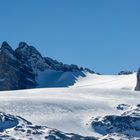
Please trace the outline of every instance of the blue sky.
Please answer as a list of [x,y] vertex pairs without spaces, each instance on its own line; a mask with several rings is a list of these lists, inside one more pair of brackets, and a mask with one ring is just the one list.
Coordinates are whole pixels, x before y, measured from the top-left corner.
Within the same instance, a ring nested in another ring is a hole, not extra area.
[[13,48],[17,47],[20,41],[25,41],[29,44],[34,45],[44,56],[48,56],[68,64],[74,63],[84,67],[88,67],[98,72],[107,74],[111,74],[116,73],[121,70],[136,70],[140,65],[140,0],[0,0],[0,42],[5,40],[9,42]]

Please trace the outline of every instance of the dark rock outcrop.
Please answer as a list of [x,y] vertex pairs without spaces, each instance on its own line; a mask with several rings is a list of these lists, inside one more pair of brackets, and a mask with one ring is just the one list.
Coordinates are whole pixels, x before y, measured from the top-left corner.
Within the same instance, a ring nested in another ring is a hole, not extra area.
[[136,91],[140,91],[140,67],[137,73],[137,84],[135,88]]
[[130,138],[130,137],[135,139],[135,137],[140,138],[140,108],[138,104],[137,106],[133,106],[125,111],[120,115],[110,115],[102,116],[94,118],[91,124],[92,128],[97,132],[103,135],[113,136],[112,135],[112,134],[116,134],[122,138],[122,135]]
[[121,71],[117,74],[120,75],[129,75],[134,73],[131,71]]
[[[87,68],[85,68],[86,71],[93,74],[95,73],[94,71]],[[100,73],[98,73],[96,74],[100,75]]]

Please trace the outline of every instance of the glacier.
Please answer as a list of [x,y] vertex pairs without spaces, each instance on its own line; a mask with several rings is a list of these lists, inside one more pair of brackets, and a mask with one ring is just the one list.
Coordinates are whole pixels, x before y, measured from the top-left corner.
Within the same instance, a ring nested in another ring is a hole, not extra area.
[[[14,116],[20,116],[33,124],[33,126],[39,126],[41,127],[45,126],[45,134],[41,135],[43,137],[39,137],[39,135],[31,135],[26,138],[25,136],[25,132],[19,133],[13,130],[16,126],[11,129],[6,129],[0,133],[3,136],[6,132],[9,137],[20,138],[27,139],[30,137],[33,139],[45,139],[45,136],[49,136],[48,129],[56,130],[62,133],[66,136],[64,139],[71,139],[70,134],[77,135],[76,140],[81,138],[92,139],[112,139],[116,140],[120,139],[130,139],[134,140],[139,139],[139,135],[133,135],[137,132],[134,128],[132,135],[128,135],[125,133],[120,133],[117,131],[110,131],[106,133],[101,133],[93,128],[93,122],[98,122],[98,119],[104,124],[103,118],[109,116],[116,116],[121,117],[125,112],[128,117],[133,117],[134,111],[139,117],[139,107],[140,91],[134,91],[136,80],[136,73],[128,75],[101,75],[85,73],[86,77],[78,77],[74,86],[70,86],[69,88],[42,88],[21,90],[11,91],[0,91],[0,112],[4,112],[6,114],[10,114]],[[51,139],[51,137],[46,137],[46,139]],[[26,132],[27,132],[27,128],[24,127]],[[57,136],[58,139],[63,139]]]

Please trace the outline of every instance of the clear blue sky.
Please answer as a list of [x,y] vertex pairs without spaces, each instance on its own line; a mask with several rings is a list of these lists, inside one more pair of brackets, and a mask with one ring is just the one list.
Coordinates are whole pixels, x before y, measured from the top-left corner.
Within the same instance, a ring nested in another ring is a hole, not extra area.
[[15,48],[20,41],[25,41],[30,44],[35,46],[44,56],[48,56],[68,64],[73,63],[77,64],[81,66],[88,67],[98,72],[105,73],[116,73],[121,70],[136,70],[140,65],[140,0],[0,0],[0,42],[4,41],[4,40],[8,41],[11,46]]

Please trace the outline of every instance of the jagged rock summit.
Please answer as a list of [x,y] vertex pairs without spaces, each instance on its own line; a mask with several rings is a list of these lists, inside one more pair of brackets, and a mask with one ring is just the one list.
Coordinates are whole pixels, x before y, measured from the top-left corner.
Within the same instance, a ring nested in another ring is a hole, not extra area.
[[94,72],[88,69],[80,68],[76,65],[72,64],[70,65],[64,64],[53,59],[48,57],[43,57],[41,54],[35,47],[31,46],[24,42],[20,42],[18,47],[14,51],[12,48],[6,41],[4,41],[1,46],[0,51],[0,90],[11,90],[24,89],[40,87],[66,87],[74,84],[76,77],[81,76],[85,76],[84,71],[91,72],[89,73],[94,73]]
[[46,69],[51,69],[51,68],[46,62],[45,64],[45,60],[40,53],[40,52],[37,51],[35,47],[31,46],[30,46],[24,42],[20,42],[19,45],[19,46],[15,51],[16,56],[18,59],[19,60],[23,63],[22,64],[28,65],[29,67],[35,71],[35,70],[39,70],[44,71]]

